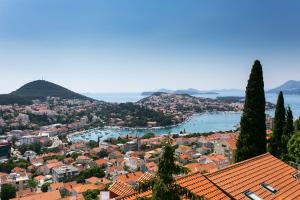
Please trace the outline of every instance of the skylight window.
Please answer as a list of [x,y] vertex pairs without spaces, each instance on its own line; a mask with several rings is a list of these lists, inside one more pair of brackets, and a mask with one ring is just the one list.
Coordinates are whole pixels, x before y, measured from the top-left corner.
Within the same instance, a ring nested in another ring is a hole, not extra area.
[[249,190],[244,193],[249,199],[254,200],[264,200],[258,196],[253,192]]
[[278,191],[270,185],[266,183],[262,183],[261,186],[263,187],[274,194]]

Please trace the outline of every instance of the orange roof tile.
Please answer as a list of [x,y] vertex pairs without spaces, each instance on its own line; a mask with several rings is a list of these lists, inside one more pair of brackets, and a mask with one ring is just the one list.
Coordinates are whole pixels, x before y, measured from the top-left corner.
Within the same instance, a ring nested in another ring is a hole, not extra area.
[[118,181],[116,181],[110,186],[109,191],[119,196],[129,195],[134,193],[134,191],[133,187],[126,183]]
[[117,181],[119,181],[131,184],[132,183],[137,181],[143,174],[142,172],[138,171],[136,172],[129,173],[125,174],[122,174],[117,177]]
[[[220,190],[204,176],[199,173],[193,173],[195,174],[188,175],[180,178],[176,180],[176,183],[180,186],[186,188],[195,194],[199,196],[203,196],[208,199],[213,200],[227,200],[231,199]],[[152,196],[152,192],[153,191],[149,190],[148,191],[137,194],[132,194],[122,197],[116,199],[129,200],[134,200],[138,198],[136,197],[150,197]]]
[[189,170],[190,168],[191,173],[200,172],[200,173],[204,172],[211,173],[217,171],[218,169],[215,163],[213,162],[211,162],[206,164],[196,163],[191,163],[184,166],[188,168]]
[[87,191],[88,190],[104,190],[105,186],[103,184],[99,185],[91,184],[78,184],[73,187],[74,191],[76,191],[77,194],[83,193]]
[[93,161],[99,166],[100,166],[105,164],[109,161],[105,159],[100,159]]
[[87,183],[98,184],[103,184],[107,185],[105,184],[111,184],[109,183],[113,182],[105,178],[91,177],[87,179],[86,180]]
[[44,193],[42,192],[43,193],[38,193],[31,195],[18,198],[14,198],[10,200],[46,200],[44,199],[51,200],[57,200],[61,199],[61,196],[59,191],[57,190],[55,191],[53,191]]
[[[213,173],[206,176],[219,187],[224,190],[236,199],[246,199],[244,192],[248,190],[255,193],[256,195],[265,200],[270,199],[300,199],[300,181],[293,177],[297,170],[278,159],[274,157],[271,154],[268,153],[261,155],[233,165]],[[262,183],[266,183],[278,191],[277,193],[273,194],[269,191],[261,186]]]
[[155,178],[155,175],[152,174],[148,172],[145,173],[141,176],[140,177],[137,181],[138,182],[142,182],[140,183],[147,181],[151,180],[151,179]]

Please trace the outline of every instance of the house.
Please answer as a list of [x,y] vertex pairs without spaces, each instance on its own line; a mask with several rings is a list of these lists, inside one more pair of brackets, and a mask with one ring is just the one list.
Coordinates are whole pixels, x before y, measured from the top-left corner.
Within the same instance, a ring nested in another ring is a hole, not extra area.
[[0,186],[2,186],[4,184],[11,184],[15,186],[17,190],[23,190],[27,188],[28,188],[28,184],[29,178],[28,174],[26,172],[23,172],[19,173],[11,173],[0,177]]
[[[237,163],[215,172],[203,175],[197,172],[177,179],[176,184],[181,187],[185,188],[197,196],[203,196],[208,199],[214,200],[225,199],[234,199],[238,200],[247,199],[254,200],[289,199],[300,199],[300,172],[296,169],[292,167],[268,153],[266,153],[238,163]],[[118,200],[133,200],[139,197],[151,197],[153,191],[149,190],[141,193],[134,193],[118,198]]]
[[196,163],[190,163],[184,166],[189,169],[191,173],[197,173],[195,172],[204,173],[209,173],[217,171],[218,169],[215,163],[213,162],[211,162],[206,164]]
[[[208,199],[213,200],[230,200],[230,197],[229,197],[225,194],[204,176],[199,173],[195,173],[179,178],[176,180],[176,184],[189,190],[193,193],[198,196],[203,196]],[[116,199],[120,200],[135,200],[141,198],[148,198],[152,196],[152,192],[153,191],[149,190],[141,193],[135,193],[133,192],[130,194],[125,195]]]
[[216,154],[210,154],[206,156],[208,157],[207,158],[212,161],[217,165],[218,169],[222,169],[228,166],[229,166],[230,162],[229,163],[228,157],[227,159],[224,155]]
[[53,181],[56,182],[60,182],[64,180],[68,180],[73,178],[73,177],[78,175],[79,173],[78,169],[75,167],[71,165],[64,165],[52,169],[52,173]]
[[156,163],[152,161],[152,162],[147,163],[146,162],[145,167],[148,172],[157,172],[158,171],[158,167]]
[[87,179],[85,179],[86,184],[87,183],[92,184],[97,184],[95,185],[99,184],[102,184],[106,186],[110,185],[110,184],[113,182],[105,178],[91,177]]
[[117,176],[117,180],[116,178],[117,181],[127,183],[131,185],[134,185],[143,174],[142,172],[138,171],[136,172],[135,172],[124,174]]

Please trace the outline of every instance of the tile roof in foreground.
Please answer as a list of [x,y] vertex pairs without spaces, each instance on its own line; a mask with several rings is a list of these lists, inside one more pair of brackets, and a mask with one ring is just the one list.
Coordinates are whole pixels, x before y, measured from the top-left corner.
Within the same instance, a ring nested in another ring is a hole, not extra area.
[[[247,191],[256,195],[262,199],[266,200],[269,199],[300,199],[300,181],[293,176],[297,171],[296,169],[290,166],[268,153],[234,164],[228,167],[213,173],[207,175],[207,178],[211,180],[212,182],[232,196],[235,199],[249,199],[245,194]],[[262,184],[267,185],[278,191],[273,193],[269,190],[265,188]]]
[[[195,173],[180,178],[176,180],[176,183],[182,187],[186,188],[195,194],[202,196],[204,195],[206,199],[207,198],[211,200],[226,200],[230,199],[229,197],[220,190],[212,183],[205,177],[199,173]],[[153,191],[149,190],[138,194],[133,194],[123,197],[116,198],[116,199],[125,200],[134,200],[138,197],[151,197]]]
[[[252,199],[262,199],[266,200],[271,199],[300,199],[300,180],[295,178],[294,176],[297,172],[297,170],[268,153],[237,163],[218,171],[205,175],[198,173],[191,174],[180,178],[176,180],[176,183],[181,186],[186,188],[195,194],[212,200],[217,199],[251,199],[249,196],[253,197]],[[138,197],[151,197],[152,191],[151,190],[137,194],[130,194],[126,196],[115,198],[119,200],[134,200]]]
[[122,196],[132,194],[134,193],[134,190],[132,186],[126,183],[120,181],[116,181],[109,187],[109,191],[119,196]]

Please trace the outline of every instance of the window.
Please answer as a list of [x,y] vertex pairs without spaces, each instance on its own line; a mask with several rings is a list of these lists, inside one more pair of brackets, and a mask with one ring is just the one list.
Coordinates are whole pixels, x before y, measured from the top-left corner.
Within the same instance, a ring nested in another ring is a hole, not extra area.
[[266,183],[262,183],[261,186],[274,194],[278,191],[277,190],[268,184]]
[[264,200],[258,196],[253,192],[249,190],[243,193],[250,199],[253,200]]

